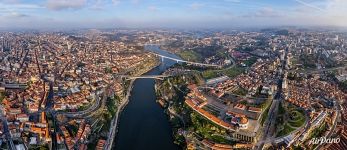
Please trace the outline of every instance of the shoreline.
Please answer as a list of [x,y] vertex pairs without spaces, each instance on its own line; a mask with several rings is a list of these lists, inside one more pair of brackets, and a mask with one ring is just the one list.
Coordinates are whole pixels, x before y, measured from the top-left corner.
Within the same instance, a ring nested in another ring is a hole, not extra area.
[[[128,96],[124,104],[117,110],[117,120],[113,121],[113,125],[117,127],[112,130],[115,130],[112,137],[109,136],[109,139],[112,138],[112,145],[107,145],[110,146],[105,149],[114,149],[116,146],[116,144],[114,144],[118,137],[117,138],[118,132],[118,127],[120,124],[120,118],[122,115],[122,113],[125,108],[130,100],[129,97],[131,96]],[[138,76],[148,73],[154,69],[158,67],[163,64],[162,63],[160,57],[155,57],[155,63],[153,63],[153,65],[149,67],[146,67],[145,71],[140,71],[140,73],[135,74]],[[173,140],[173,144],[181,148],[180,145],[175,143],[174,141],[175,135],[174,137],[173,127],[170,122],[170,114],[167,113],[165,108],[161,107],[162,111],[164,111],[165,119],[169,124],[170,131],[170,135]],[[157,103],[158,98],[156,94],[156,89],[155,91],[155,103],[160,106],[158,102]],[[156,84],[155,82],[153,86],[155,89]],[[133,79],[135,80],[130,80],[133,82],[137,79]],[[133,87],[133,84],[130,84],[132,85],[128,87]],[[162,72],[158,73],[161,74],[162,74]],[[167,50],[166,52],[168,52]],[[171,52],[170,54],[172,54]]]
[[[133,86],[133,82],[134,83],[136,79],[132,79],[134,80],[131,80],[129,85],[127,93],[123,100],[121,105],[120,106],[117,110],[116,116],[113,118],[112,122],[112,131],[109,131],[109,138],[107,139],[111,139],[111,142],[107,142],[107,146],[106,148],[107,150],[111,150],[113,148],[115,139],[117,135],[118,131],[118,125],[120,124],[119,119],[122,114],[123,109],[126,107],[129,101],[130,94],[132,90]],[[141,75],[142,75],[147,73],[159,66],[161,65],[160,59],[159,61],[157,58],[156,63],[156,64],[151,67],[150,67],[141,73],[138,74]],[[116,127],[113,128],[113,126],[114,126]]]

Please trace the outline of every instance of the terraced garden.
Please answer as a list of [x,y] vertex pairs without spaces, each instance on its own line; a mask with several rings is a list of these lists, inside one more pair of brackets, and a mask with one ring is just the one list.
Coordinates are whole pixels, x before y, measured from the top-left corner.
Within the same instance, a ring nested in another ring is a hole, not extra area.
[[281,105],[280,105],[278,117],[276,118],[277,124],[276,122],[276,126],[278,126],[276,137],[279,137],[287,135],[299,128],[303,126],[306,120],[305,115],[305,113],[301,110],[293,106],[287,106],[287,108],[285,108]]

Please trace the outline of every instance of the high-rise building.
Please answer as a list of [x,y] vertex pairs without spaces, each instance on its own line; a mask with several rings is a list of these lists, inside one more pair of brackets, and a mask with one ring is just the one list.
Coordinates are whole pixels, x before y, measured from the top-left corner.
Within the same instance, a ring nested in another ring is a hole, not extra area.
[[2,53],[4,50],[4,39],[5,38],[1,37],[1,40],[0,47]]
[[4,37],[1,37],[1,47],[0,45],[1,49],[2,52],[9,51],[10,51],[11,47],[8,41],[5,40]]

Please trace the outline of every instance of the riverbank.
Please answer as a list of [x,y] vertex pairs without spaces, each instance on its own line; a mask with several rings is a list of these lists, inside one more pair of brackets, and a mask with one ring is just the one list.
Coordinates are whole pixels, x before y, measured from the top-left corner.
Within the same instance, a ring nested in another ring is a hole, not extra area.
[[112,121],[112,124],[110,128],[109,134],[106,145],[106,150],[111,150],[113,147],[114,138],[116,137],[117,131],[117,126],[119,122],[118,119],[124,107],[128,104],[129,100],[130,93],[133,87],[133,84],[134,80],[131,80],[131,81],[128,88],[126,95],[123,99],[119,107],[118,108],[114,118]]
[[[133,88],[131,91],[131,95],[129,98],[128,104],[124,108],[119,118],[119,123],[116,137],[115,142],[115,146],[117,150],[148,149],[155,149],[176,150],[180,149],[173,141],[172,130],[167,116],[163,110],[160,106],[156,101],[157,98],[154,89],[155,79],[138,79],[134,81]],[[148,72],[144,75],[158,75],[177,62],[165,59],[165,61]],[[152,50],[158,53],[166,55],[170,55],[161,50],[156,47],[152,46]]]
[[[114,143],[114,138],[116,138],[118,128],[117,127],[120,122],[119,121],[119,116],[121,115],[122,111],[126,105],[127,105],[129,101],[129,97],[132,89],[133,87],[134,80],[131,80],[129,84],[128,89],[126,93],[126,95],[121,102],[121,104],[118,108],[114,118],[112,121],[112,124],[109,131],[109,134],[105,149],[107,150],[111,150],[114,146],[113,141]],[[153,65],[150,67],[145,67],[145,69],[143,69],[138,73],[134,75],[142,75],[152,70],[160,65],[160,61],[157,59],[156,58],[154,65]]]
[[148,72],[157,67],[160,66],[161,63],[159,58],[153,55],[150,56],[153,58],[151,58],[146,62],[139,67],[139,69],[135,69],[134,72],[130,72],[130,75],[136,76],[140,76],[147,73]]

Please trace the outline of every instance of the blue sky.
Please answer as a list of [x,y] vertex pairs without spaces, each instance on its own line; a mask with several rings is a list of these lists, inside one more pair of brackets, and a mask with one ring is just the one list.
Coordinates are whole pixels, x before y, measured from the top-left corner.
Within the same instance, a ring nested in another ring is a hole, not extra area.
[[76,28],[80,27],[95,28],[130,27],[171,27],[192,28],[196,27],[213,28],[275,26],[287,25],[308,26],[347,26],[347,0],[0,0],[0,28]]

